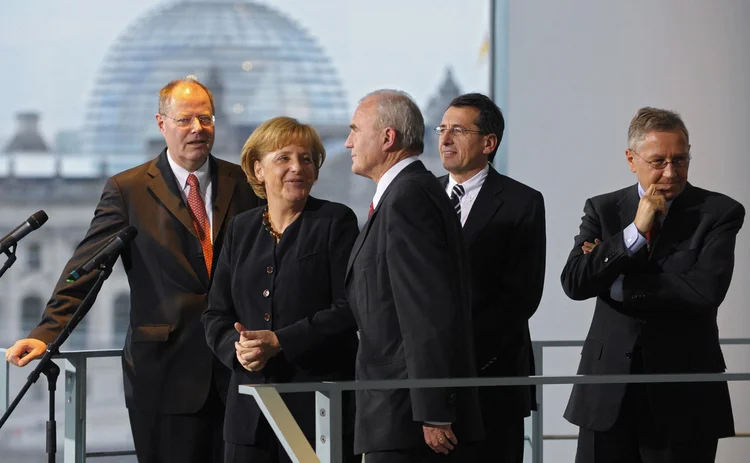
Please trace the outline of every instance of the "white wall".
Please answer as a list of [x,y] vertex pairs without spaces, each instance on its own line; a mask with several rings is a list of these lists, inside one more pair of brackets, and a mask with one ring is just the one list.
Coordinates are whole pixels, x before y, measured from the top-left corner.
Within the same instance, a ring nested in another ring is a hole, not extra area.
[[[594,302],[572,302],[563,293],[558,279],[578,228],[584,202],[590,196],[614,190],[635,182],[624,160],[628,123],[639,107],[647,105],[676,110],[682,115],[691,134],[693,160],[688,178],[695,185],[726,193],[750,208],[750,183],[745,179],[750,171],[750,131],[747,126],[750,121],[750,3],[746,0],[641,0],[622,2],[591,0],[520,0],[509,2],[509,38],[507,132],[510,175],[544,192],[547,209],[548,256],[545,294],[538,314],[532,319],[532,336],[536,339],[583,339],[589,326]],[[721,337],[750,337],[749,282],[750,235],[746,228],[739,233],[733,284],[719,313]],[[548,388],[545,425],[547,433],[576,432],[561,419],[569,388]],[[750,387],[747,383],[731,385],[738,432],[750,431]],[[578,350],[545,351],[545,374],[573,374],[578,358]],[[746,461],[750,439],[722,440],[717,462]],[[750,347],[726,347],[725,351],[730,372],[750,372]],[[572,462],[573,443],[548,443],[545,462]]]

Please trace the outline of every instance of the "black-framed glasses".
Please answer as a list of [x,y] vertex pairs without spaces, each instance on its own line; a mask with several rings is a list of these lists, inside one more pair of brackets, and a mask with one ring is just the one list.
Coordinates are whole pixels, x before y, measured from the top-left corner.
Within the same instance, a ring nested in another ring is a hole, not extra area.
[[194,119],[198,119],[200,125],[205,128],[214,126],[215,122],[215,115],[207,116],[198,116],[179,118],[175,118],[168,116],[165,114],[161,114],[162,116],[170,119],[174,121],[177,126],[183,128],[189,127],[192,123]]
[[468,134],[480,134],[484,135],[484,132],[477,130],[472,130],[468,129],[458,126],[452,127],[435,127],[434,132],[438,135],[442,135],[446,132],[448,132],[453,136],[460,136]]
[[691,155],[682,155],[675,157],[670,161],[663,159],[649,161],[645,159],[636,152],[632,150],[629,150],[634,154],[648,164],[652,169],[657,170],[663,170],[671,163],[674,168],[683,168],[688,166],[691,159]]

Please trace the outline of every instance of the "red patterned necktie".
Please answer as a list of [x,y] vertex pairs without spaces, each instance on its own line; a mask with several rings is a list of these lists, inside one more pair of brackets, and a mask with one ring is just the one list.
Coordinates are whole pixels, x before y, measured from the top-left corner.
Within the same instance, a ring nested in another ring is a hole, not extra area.
[[190,208],[194,226],[201,243],[204,258],[209,277],[211,275],[213,255],[213,248],[211,240],[211,234],[210,223],[206,212],[205,203],[200,193],[199,181],[195,175],[191,173],[187,178],[187,182],[190,187],[188,198],[188,203]]
[[371,202],[369,206],[368,215],[368,219],[371,218],[372,215],[374,211],[374,206],[372,202]]

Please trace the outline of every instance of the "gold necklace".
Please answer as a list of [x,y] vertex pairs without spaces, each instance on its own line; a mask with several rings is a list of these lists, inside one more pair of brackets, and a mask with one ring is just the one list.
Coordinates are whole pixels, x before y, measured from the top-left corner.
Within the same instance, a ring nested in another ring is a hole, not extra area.
[[277,243],[279,242],[282,236],[282,233],[275,230],[270,220],[270,217],[267,205],[263,214],[263,224],[264,228],[268,231],[271,236],[274,237]]

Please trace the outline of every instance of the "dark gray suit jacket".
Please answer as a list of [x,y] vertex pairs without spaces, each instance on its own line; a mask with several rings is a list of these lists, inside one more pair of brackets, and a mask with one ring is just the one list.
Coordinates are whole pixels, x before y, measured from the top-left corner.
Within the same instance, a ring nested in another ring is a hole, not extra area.
[[[349,262],[346,280],[347,296],[360,329],[360,345],[357,356],[356,373],[358,380],[385,379],[471,377],[476,375],[473,353],[468,268],[459,222],[446,194],[435,177],[418,160],[400,172],[386,190],[370,219],[355,242]],[[392,450],[425,446],[422,428],[423,422],[451,422],[460,442],[471,442],[484,437],[476,389],[435,389],[358,391],[356,396],[355,453]]]
[[[472,313],[475,351],[479,377],[527,376],[535,374],[528,321],[538,308],[542,295],[545,273],[546,239],[544,199],[541,193],[513,179],[498,173],[491,165],[488,174],[473,205],[463,228],[463,235],[468,251],[471,267]],[[516,420],[528,415],[535,404],[532,386],[479,388],[485,426],[500,419]],[[448,185],[448,175],[439,178],[444,188]]]
[[[581,354],[579,374],[630,374],[634,349],[641,348],[645,373],[707,373],[724,372],[726,367],[719,343],[717,311],[730,285],[733,268],[736,236],[744,221],[745,210],[742,205],[727,196],[688,185],[673,202],[650,253],[645,246],[632,257],[628,256],[623,240],[623,231],[634,219],[640,201],[636,185],[587,200],[580,230],[561,276],[564,292],[575,301],[597,297],[593,320]],[[730,436],[735,433],[727,382],[648,384],[647,389],[654,418],[674,440]],[[606,431],[615,424],[627,385],[575,385],[565,415],[570,422],[594,431]],[[610,298],[610,288],[619,274],[624,274],[624,302],[616,302]],[[581,247],[584,241],[593,242],[597,237],[603,241],[589,254],[583,254]]]

